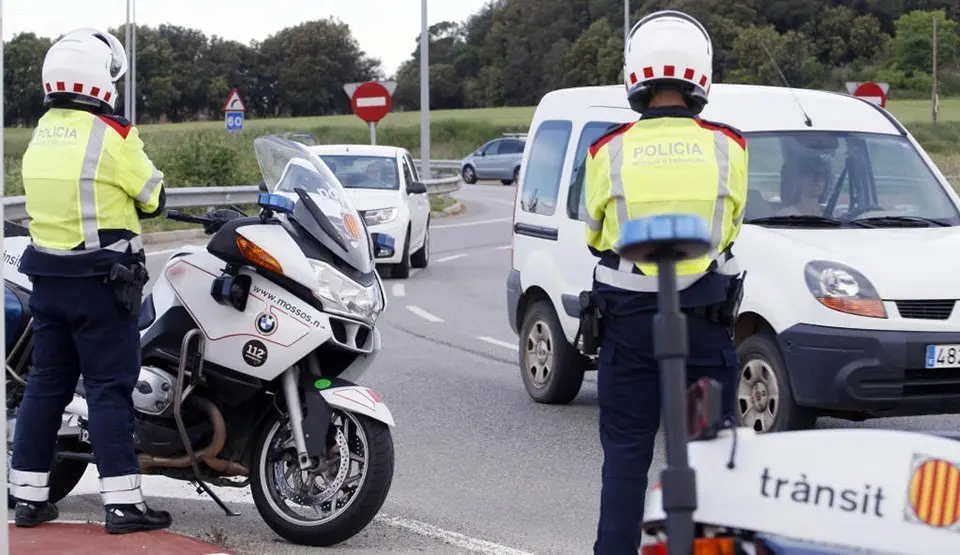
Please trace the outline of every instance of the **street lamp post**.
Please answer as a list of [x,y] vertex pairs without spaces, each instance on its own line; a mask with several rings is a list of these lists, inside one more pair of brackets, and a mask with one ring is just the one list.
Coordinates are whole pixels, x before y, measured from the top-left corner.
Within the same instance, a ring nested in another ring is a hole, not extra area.
[[126,0],[126,14],[125,35],[124,45],[127,52],[128,64],[128,70],[125,75],[124,81],[124,117],[130,121],[132,115],[130,106],[132,93],[131,88],[131,73],[129,70],[129,66],[131,58],[131,0]]
[[131,5],[132,19],[133,25],[131,29],[131,52],[130,73],[132,74],[130,79],[131,93],[131,116],[130,118],[131,124],[135,124],[137,114],[136,99],[137,95],[136,90],[136,38],[137,33],[136,24],[135,0],[130,0]]
[[420,154],[421,164],[421,179],[431,179],[430,151],[429,74],[428,45],[427,0],[421,0],[421,24],[420,47],[420,100],[421,122],[421,150]]
[[125,29],[125,47],[127,51],[128,63],[128,69],[125,75],[124,102],[124,117],[135,124],[136,112],[136,29],[135,0],[126,0],[127,14]]
[[628,39],[630,27],[630,17],[629,0],[624,0],[624,38],[625,44],[624,48],[626,49],[626,44]]
[[[9,526],[4,525],[0,534],[0,554],[5,555],[9,554]],[[3,153],[3,141],[0,137],[0,199],[5,198],[4,183],[4,175],[5,171]],[[5,438],[11,434],[8,427],[6,402],[4,403],[0,420],[0,431]],[[3,75],[3,55],[2,24],[3,2],[0,0],[0,75]],[[9,494],[8,475],[8,469],[6,463],[2,468],[2,478],[4,497],[7,498]],[[6,353],[5,338],[5,319],[0,319],[0,352]],[[6,400],[6,380],[0,380],[0,398]],[[0,106],[4,106],[4,94],[2,81],[0,81]],[[4,129],[3,110],[0,110],[0,133]],[[0,221],[4,218],[3,202],[0,202]],[[5,312],[4,299],[0,298],[0,312]],[[3,251],[3,237],[0,233],[0,251]],[[8,443],[7,449],[11,448]]]

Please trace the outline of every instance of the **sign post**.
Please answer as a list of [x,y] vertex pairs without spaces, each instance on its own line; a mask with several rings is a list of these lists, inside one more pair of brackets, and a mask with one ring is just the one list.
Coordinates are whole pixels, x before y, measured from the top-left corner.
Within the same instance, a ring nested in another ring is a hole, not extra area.
[[243,130],[245,110],[245,106],[239,95],[238,89],[234,88],[231,92],[223,108],[225,115],[225,127],[228,132],[238,132]]
[[392,95],[396,88],[396,81],[369,81],[362,83],[349,83],[344,86],[344,91],[351,99],[351,107],[354,115],[368,123],[372,145],[376,145],[376,126],[378,122],[388,115],[392,107]]
[[[6,402],[0,412],[4,413],[0,419],[0,431],[5,439],[13,435],[12,431],[8,429],[9,424]],[[0,553],[7,555],[9,551],[9,526],[4,526],[0,534]],[[3,142],[0,139],[0,200],[5,197]],[[9,499],[8,470],[8,465],[4,465],[0,473],[2,478],[4,497]],[[6,353],[5,336],[5,319],[0,321],[0,352]],[[6,400],[6,380],[1,380],[0,385],[0,397]],[[3,43],[0,39],[0,74],[3,74]],[[0,81],[0,106],[4,105],[4,96],[3,83]],[[0,35],[2,35],[2,7],[3,2],[0,0]],[[4,130],[3,113],[0,109],[0,130]],[[0,202],[0,220],[4,219],[3,202]],[[0,252],[5,252],[3,245],[3,237],[0,233]],[[4,300],[0,298],[0,311],[5,311]],[[7,443],[7,453],[12,447],[12,443]],[[2,272],[2,266],[0,266],[0,272]]]
[[869,81],[867,82],[850,82],[846,83],[847,89],[850,94],[885,108],[889,87],[889,83],[878,83]]

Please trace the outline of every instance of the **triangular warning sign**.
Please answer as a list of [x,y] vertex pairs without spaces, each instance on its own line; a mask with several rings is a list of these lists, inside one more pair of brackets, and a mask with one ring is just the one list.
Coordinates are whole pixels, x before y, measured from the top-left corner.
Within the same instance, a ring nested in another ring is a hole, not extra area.
[[229,95],[227,100],[224,105],[223,110],[226,111],[239,111],[244,112],[246,111],[245,106],[239,95],[238,91],[235,87]]

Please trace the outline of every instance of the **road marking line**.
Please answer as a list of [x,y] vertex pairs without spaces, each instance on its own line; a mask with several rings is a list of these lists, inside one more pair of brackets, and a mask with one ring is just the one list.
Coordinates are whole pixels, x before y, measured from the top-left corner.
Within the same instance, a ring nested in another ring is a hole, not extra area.
[[468,254],[462,253],[461,254],[457,254],[445,257],[437,260],[436,262],[440,263],[468,256]]
[[519,351],[518,345],[499,340],[494,338],[484,336],[480,336],[476,339],[495,345],[514,350],[515,351]]
[[511,249],[512,247],[512,245],[503,245],[505,246],[496,247],[496,250],[504,250]]
[[401,297],[405,296],[405,287],[403,283],[399,284],[393,284],[392,289],[393,295],[397,297]]
[[495,555],[534,555],[531,553],[465,535],[460,533],[447,530],[420,521],[380,514],[373,519],[383,524],[396,528],[403,529],[418,535],[432,538],[454,546],[474,552]]
[[432,322],[439,323],[444,322],[444,320],[414,305],[407,305],[406,308],[411,312],[419,316],[424,319]]
[[483,220],[466,222],[454,224],[435,225],[431,225],[431,229],[452,228],[471,226],[512,221],[512,218],[496,218],[498,219]]

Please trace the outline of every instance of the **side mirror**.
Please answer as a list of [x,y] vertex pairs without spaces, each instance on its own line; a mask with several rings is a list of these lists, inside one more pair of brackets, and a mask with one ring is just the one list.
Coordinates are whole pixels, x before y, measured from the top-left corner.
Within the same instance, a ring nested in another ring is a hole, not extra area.
[[421,182],[416,181],[409,183],[407,189],[409,194],[426,194],[428,191],[426,185]]
[[478,155],[481,156],[481,157],[486,155],[485,151],[478,151]]
[[258,186],[259,191],[264,192],[269,192],[265,183],[262,180]]

